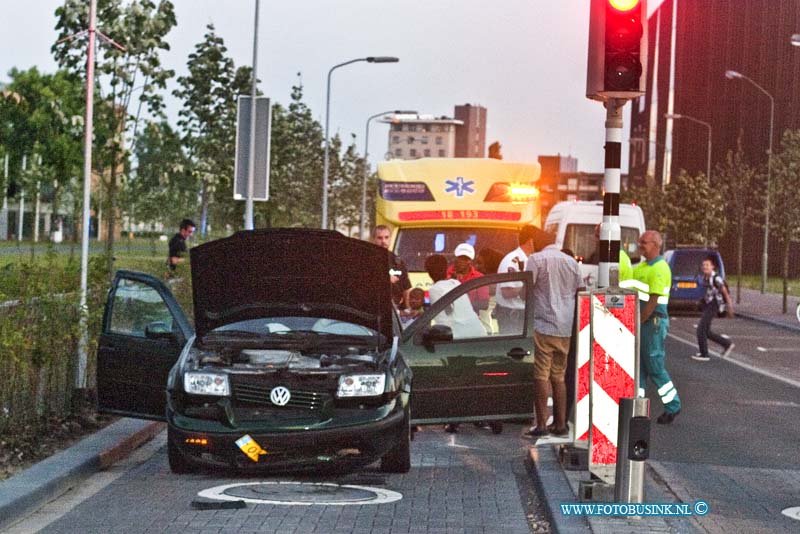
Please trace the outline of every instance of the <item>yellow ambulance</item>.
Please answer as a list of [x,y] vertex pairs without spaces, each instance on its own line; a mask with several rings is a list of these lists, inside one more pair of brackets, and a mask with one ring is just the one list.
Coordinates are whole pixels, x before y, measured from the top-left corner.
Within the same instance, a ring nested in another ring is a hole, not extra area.
[[538,183],[541,166],[537,163],[522,163],[483,158],[423,158],[415,160],[392,160],[378,163],[378,193],[376,201],[376,224],[388,226],[391,230],[391,248],[407,265],[412,286],[426,288],[432,283],[423,267],[427,257],[434,254],[444,254],[452,263],[454,248],[461,243],[470,243],[478,254],[485,247],[492,248],[504,255],[518,246],[518,230],[526,224],[541,225]]

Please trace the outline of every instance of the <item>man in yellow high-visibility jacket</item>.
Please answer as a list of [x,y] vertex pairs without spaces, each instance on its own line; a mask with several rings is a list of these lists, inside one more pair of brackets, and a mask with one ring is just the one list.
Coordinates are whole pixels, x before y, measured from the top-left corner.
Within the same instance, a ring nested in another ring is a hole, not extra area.
[[633,275],[640,297],[640,350],[641,366],[639,387],[644,390],[648,376],[656,386],[661,400],[664,406],[664,413],[657,418],[658,424],[670,424],[680,412],[681,404],[677,391],[665,366],[665,341],[669,325],[667,306],[672,278],[670,267],[660,254],[662,238],[659,232],[650,230],[643,233],[639,240],[639,247],[643,260],[633,268]]

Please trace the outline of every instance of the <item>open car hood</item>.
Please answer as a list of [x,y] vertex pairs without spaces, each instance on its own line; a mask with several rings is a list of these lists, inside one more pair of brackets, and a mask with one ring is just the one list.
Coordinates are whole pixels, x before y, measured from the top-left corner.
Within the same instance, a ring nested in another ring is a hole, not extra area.
[[322,317],[355,323],[379,331],[388,342],[392,337],[392,304],[389,274],[390,256],[388,251],[373,244],[344,236],[336,231],[300,229],[260,229],[238,232],[230,237],[205,243],[190,250],[196,335],[202,336],[217,327],[237,321],[275,316],[303,316]]

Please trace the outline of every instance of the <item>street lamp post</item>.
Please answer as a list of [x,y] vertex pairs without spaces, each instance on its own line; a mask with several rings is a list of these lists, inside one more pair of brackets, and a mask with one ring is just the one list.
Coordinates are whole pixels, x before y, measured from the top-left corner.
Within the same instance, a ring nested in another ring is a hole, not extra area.
[[711,174],[711,165],[712,143],[712,127],[710,123],[695,118],[684,114],[665,114],[664,117],[668,119],[685,119],[696,123],[705,126],[708,131],[707,154],[707,169],[706,176],[710,184]]
[[327,77],[326,100],[325,127],[324,167],[323,172],[322,201],[322,220],[321,229],[327,229],[327,211],[328,213],[327,199],[329,166],[329,144],[330,146],[329,132],[330,98],[331,76],[335,69],[354,63],[364,61],[370,63],[392,63],[400,61],[397,57],[383,56],[372,56],[368,57],[353,59],[333,66],[329,71]]
[[375,114],[369,117],[366,122],[365,135],[365,141],[364,156],[365,168],[362,185],[361,208],[359,226],[359,237],[364,240],[364,235],[366,219],[366,193],[368,177],[369,177],[370,167],[368,160],[369,130],[370,123],[373,119],[390,114],[398,115],[413,114],[417,114],[417,111],[390,110]]
[[770,99],[770,121],[768,151],[768,161],[766,186],[765,207],[764,241],[763,245],[762,262],[761,291],[762,294],[766,292],[768,265],[768,248],[769,232],[770,210],[770,196],[771,166],[773,150],[774,105],[774,97],[760,85],[750,78],[734,70],[728,70],[724,73],[727,79],[745,79]]

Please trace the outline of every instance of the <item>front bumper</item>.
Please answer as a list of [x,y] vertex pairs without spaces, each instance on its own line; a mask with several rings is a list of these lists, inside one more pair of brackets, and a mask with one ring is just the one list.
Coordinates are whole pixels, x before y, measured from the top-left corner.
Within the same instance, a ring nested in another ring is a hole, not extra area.
[[[174,414],[168,413],[169,440],[191,464],[213,467],[235,468],[244,470],[290,471],[316,470],[326,466],[335,467],[356,467],[372,463],[393,448],[404,436],[404,410],[399,398],[393,408],[385,417],[363,424],[320,429],[312,429],[282,432],[256,432],[241,430],[203,432],[183,429],[176,425]],[[234,442],[245,435],[249,435],[267,453],[258,456],[258,460],[253,462]],[[205,445],[187,443],[187,439],[198,441],[206,439]]]

